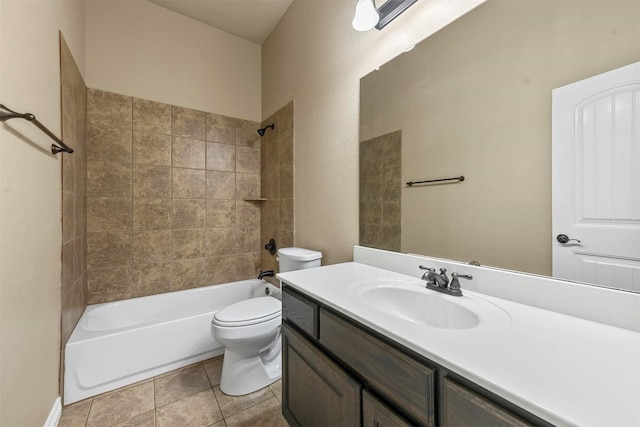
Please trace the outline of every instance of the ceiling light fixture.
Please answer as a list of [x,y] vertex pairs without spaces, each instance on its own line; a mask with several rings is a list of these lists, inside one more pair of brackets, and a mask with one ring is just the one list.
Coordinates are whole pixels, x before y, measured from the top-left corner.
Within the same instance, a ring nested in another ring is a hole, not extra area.
[[358,0],[356,6],[355,14],[352,22],[353,28],[359,31],[367,31],[375,27],[380,30],[401,14],[418,0],[387,0],[380,8],[376,9],[374,0]]

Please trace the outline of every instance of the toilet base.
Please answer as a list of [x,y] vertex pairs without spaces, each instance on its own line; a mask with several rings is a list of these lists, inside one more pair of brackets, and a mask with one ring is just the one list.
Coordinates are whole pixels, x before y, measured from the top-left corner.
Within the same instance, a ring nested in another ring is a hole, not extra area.
[[281,340],[279,335],[273,345],[268,349],[256,355],[247,354],[246,352],[238,351],[233,349],[225,348],[221,378],[220,383],[220,389],[225,394],[233,396],[238,396],[248,394],[263,388],[280,379],[282,374],[281,351]]

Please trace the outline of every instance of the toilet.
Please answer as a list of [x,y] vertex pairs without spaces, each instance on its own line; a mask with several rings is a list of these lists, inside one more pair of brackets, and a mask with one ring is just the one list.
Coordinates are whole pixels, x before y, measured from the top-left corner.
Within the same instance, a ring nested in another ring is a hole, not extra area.
[[[225,348],[220,385],[221,391],[228,395],[236,396],[248,394],[260,389],[280,379],[282,374],[281,357],[281,342],[280,329],[282,318],[282,308],[281,301],[271,296],[264,296],[241,301],[230,305],[216,312],[211,322],[211,334]],[[278,249],[279,272],[311,268],[320,266],[322,256],[320,252],[294,247]]]

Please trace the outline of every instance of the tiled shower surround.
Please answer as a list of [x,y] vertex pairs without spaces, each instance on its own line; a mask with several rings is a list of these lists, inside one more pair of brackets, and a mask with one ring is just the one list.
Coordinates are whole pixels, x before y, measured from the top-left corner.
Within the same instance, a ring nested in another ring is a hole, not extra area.
[[87,89],[74,59],[62,35],[60,35],[61,82],[62,102],[62,139],[75,151],[71,154],[65,153],[58,154],[62,159],[62,269],[61,292],[61,344],[63,348],[86,306],[87,291],[86,244],[86,215],[85,200],[86,182],[85,178],[86,168],[86,99]]
[[401,251],[401,143],[402,135],[401,130],[360,142],[360,200],[359,205],[360,245],[395,251]]
[[257,131],[259,123],[179,107],[98,90],[89,89],[87,99],[87,238],[88,304],[92,304],[222,283],[256,277],[260,269],[262,247],[260,229],[260,201],[249,201],[261,197],[261,142]]
[[[294,159],[294,102],[292,101],[263,121],[262,127],[273,124],[275,129],[267,129],[265,134],[262,138],[261,145],[262,180],[261,185],[262,189],[261,194],[268,200],[262,201],[261,212],[261,224],[262,242],[266,244],[271,238],[275,239],[278,248],[294,246],[294,209],[293,205],[294,195],[293,181]],[[271,270],[278,271],[278,263],[275,255],[263,250],[261,264],[263,270]]]

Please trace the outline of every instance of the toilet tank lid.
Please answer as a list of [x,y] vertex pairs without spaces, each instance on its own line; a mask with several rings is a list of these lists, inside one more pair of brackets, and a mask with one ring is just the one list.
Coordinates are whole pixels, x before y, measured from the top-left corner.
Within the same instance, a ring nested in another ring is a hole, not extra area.
[[284,248],[278,249],[278,256],[284,256],[292,260],[301,261],[310,261],[317,260],[322,258],[322,252],[316,251],[295,247]]

